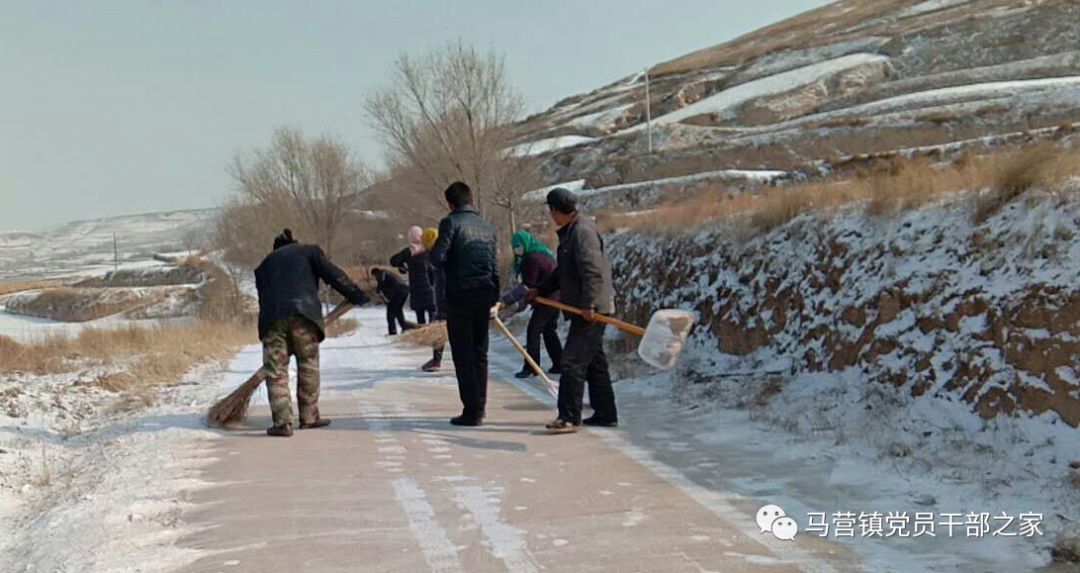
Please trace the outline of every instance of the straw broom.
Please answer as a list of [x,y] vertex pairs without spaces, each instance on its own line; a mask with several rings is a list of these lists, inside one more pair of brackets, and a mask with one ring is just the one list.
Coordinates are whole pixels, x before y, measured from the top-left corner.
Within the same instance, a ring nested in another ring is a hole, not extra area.
[[446,324],[443,320],[427,325],[418,325],[405,331],[394,339],[397,342],[414,346],[423,347],[442,348],[446,343],[448,338]]
[[[264,368],[260,368],[234,391],[213,405],[208,412],[207,421],[211,427],[227,428],[243,422],[246,418],[250,400],[254,393],[266,378],[267,374]],[[326,325],[330,325],[354,307],[347,301],[341,303],[328,314],[324,321]]]

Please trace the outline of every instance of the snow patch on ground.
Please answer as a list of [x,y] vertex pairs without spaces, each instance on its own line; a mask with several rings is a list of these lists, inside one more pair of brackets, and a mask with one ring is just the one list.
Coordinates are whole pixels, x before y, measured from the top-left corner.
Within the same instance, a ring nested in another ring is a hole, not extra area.
[[529,142],[510,147],[508,151],[511,155],[518,156],[532,156],[541,155],[553,151],[588,144],[597,141],[595,138],[573,135],[566,135]]

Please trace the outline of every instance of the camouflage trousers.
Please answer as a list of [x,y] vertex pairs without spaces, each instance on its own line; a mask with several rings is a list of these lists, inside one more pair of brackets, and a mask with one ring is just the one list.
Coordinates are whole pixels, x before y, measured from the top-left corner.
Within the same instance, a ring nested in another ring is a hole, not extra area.
[[304,317],[293,317],[276,320],[271,323],[263,340],[263,367],[267,373],[266,382],[274,426],[294,423],[294,417],[289,386],[288,367],[291,354],[297,357],[297,398],[301,423],[311,423],[319,418],[318,402],[320,390],[319,335],[317,326]]

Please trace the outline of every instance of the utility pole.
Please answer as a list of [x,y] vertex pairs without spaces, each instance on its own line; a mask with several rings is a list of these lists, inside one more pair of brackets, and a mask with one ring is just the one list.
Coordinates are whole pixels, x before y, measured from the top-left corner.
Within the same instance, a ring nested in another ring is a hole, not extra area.
[[113,232],[114,254],[114,271],[118,270],[118,245],[117,236],[115,232]]
[[644,72],[645,82],[645,101],[647,125],[648,151],[650,155],[653,153],[653,143],[651,123],[651,101],[650,92],[649,71],[647,67]]

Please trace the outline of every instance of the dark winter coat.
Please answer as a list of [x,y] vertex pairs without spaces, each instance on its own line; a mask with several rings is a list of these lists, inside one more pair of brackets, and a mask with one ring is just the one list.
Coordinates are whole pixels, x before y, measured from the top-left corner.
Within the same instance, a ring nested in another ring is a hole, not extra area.
[[543,252],[533,252],[523,256],[520,267],[521,275],[521,284],[502,298],[502,302],[508,306],[516,303],[522,299],[526,293],[527,289],[541,287],[546,279],[556,270],[557,264],[555,259]]
[[409,281],[410,305],[413,310],[420,311],[434,310],[436,306],[435,295],[433,284],[433,269],[429,263],[429,256],[427,252],[423,252],[413,255],[408,247],[390,258],[390,264],[402,270],[408,274]]
[[406,298],[409,294],[409,288],[402,279],[396,276],[392,272],[384,271],[376,274],[377,286],[375,290],[389,301],[399,298]]
[[444,270],[432,267],[432,280],[436,303],[435,314],[436,320],[445,320],[446,316],[446,284],[445,275]]
[[498,300],[499,288],[499,279],[496,249],[496,230],[492,225],[481,218],[475,207],[467,205],[457,209],[440,222],[439,235],[430,255],[431,264],[445,272],[446,299],[449,306],[470,306],[474,304],[493,304]]
[[603,314],[610,314],[615,311],[611,267],[602,239],[592,220],[580,213],[575,219],[558,230],[559,242],[557,253],[557,270],[548,277],[539,289],[540,295],[547,296],[558,290],[563,303],[585,309],[590,309]]
[[267,256],[255,270],[255,275],[259,301],[259,317],[258,326],[260,339],[264,338],[271,323],[275,320],[301,316],[311,321],[319,328],[319,341],[325,338],[322,308],[318,295],[319,279],[328,284],[354,305],[361,305],[367,302],[367,297],[359,287],[352,282],[342,270],[330,262],[320,247],[293,243],[276,249]]

